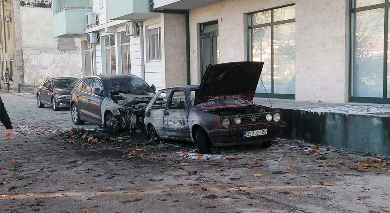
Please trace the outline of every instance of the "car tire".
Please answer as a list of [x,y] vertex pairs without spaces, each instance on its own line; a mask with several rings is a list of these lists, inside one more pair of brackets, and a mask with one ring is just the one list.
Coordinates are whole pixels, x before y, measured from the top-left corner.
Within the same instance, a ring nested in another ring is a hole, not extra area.
[[57,105],[55,100],[53,97],[52,102],[53,110],[55,111],[59,111],[58,105]]
[[40,97],[41,96],[37,95],[37,104],[38,108],[44,108],[44,104],[41,102]]
[[120,129],[120,122],[116,119],[112,113],[113,112],[106,112],[104,118],[104,128],[109,131],[114,132],[118,132]]
[[76,103],[75,103],[71,105],[71,114],[72,122],[76,125],[81,125],[85,123],[80,119],[79,111]]
[[199,152],[199,154],[209,154],[211,153],[211,149],[208,138],[206,132],[202,129],[197,129],[195,133],[196,142],[198,146]]
[[260,145],[264,148],[270,148],[272,145],[272,141],[265,141],[267,142],[264,142]]
[[149,125],[151,126],[148,128],[147,134],[148,132],[148,137],[151,142],[157,142],[159,141],[159,137],[156,130],[155,129],[153,125]]

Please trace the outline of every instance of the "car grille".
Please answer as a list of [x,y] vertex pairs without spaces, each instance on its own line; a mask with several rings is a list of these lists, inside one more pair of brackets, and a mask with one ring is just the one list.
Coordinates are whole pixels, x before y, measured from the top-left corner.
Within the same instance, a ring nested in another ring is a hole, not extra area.
[[266,119],[266,114],[255,114],[251,115],[239,116],[241,119],[241,125],[255,124],[256,123],[267,122]]

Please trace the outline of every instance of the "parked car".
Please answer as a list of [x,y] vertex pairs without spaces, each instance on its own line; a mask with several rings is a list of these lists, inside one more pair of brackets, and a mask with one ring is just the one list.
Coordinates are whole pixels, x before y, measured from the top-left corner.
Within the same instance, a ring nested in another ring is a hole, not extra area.
[[77,83],[78,79],[76,78],[60,77],[62,78],[53,78],[45,80],[42,84],[38,87],[36,95],[37,100],[37,104],[39,108],[44,108],[45,105],[51,105],[54,111],[58,110],[65,107],[69,108],[70,104],[71,92]]
[[210,146],[222,146],[241,145],[257,143],[261,143],[267,147],[271,146],[272,142],[286,125],[282,120],[282,115],[279,110],[259,105],[253,103],[254,94],[263,68],[263,63],[259,62],[236,62],[209,66],[203,78],[200,86],[187,86],[170,88],[159,91],[151,101],[146,109],[144,122],[149,136],[151,140],[163,139],[191,141],[198,144],[199,152],[203,154],[210,153]]
[[142,79],[133,75],[118,75],[116,76],[108,76],[86,77],[81,80],[76,86],[72,92],[71,97],[71,115],[73,123],[77,125],[83,124],[85,121],[102,126],[108,130],[113,131],[123,130],[128,128],[133,129],[144,126],[143,121],[146,107],[155,94],[155,85],[150,86]]

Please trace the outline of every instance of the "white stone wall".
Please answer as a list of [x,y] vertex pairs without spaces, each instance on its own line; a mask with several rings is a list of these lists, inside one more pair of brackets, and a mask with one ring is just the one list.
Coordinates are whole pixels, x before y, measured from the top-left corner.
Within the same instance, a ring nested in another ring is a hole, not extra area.
[[229,0],[194,9],[190,11],[191,65],[191,80],[192,84],[199,84],[200,75],[199,30],[199,24],[206,22],[218,20],[219,24],[220,58],[220,63],[239,61],[246,61],[248,48],[246,14],[257,11],[285,5],[287,4],[296,3],[296,78],[297,82],[296,87],[296,100],[303,101],[346,102],[348,97],[347,93],[348,83],[348,40],[347,35],[349,34],[348,5],[348,0],[236,0]]
[[80,43],[79,39],[71,38],[54,38],[52,34],[53,30],[53,22],[52,13],[50,8],[22,7],[20,9],[22,40],[22,45],[24,65],[24,81],[25,85],[38,85],[47,77],[57,77],[62,76],[79,77],[82,75]]

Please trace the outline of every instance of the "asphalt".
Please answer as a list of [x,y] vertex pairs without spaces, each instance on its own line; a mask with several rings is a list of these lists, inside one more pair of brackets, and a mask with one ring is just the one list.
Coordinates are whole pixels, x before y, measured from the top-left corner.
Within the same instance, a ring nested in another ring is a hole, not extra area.
[[[296,141],[278,139],[271,148],[265,149],[257,145],[216,149],[213,155],[198,155],[196,146],[190,143],[166,141],[157,143],[148,141],[142,132],[112,134],[101,131],[94,126],[75,127],[70,120],[70,113],[66,110],[55,112],[49,108],[37,109],[34,98],[29,95],[0,94],[15,125],[15,137],[9,140],[0,137],[0,212],[123,212],[270,212],[390,212],[390,159],[379,158],[369,153],[358,153],[327,147],[321,147]],[[4,129],[0,128],[0,134],[4,135]]]

